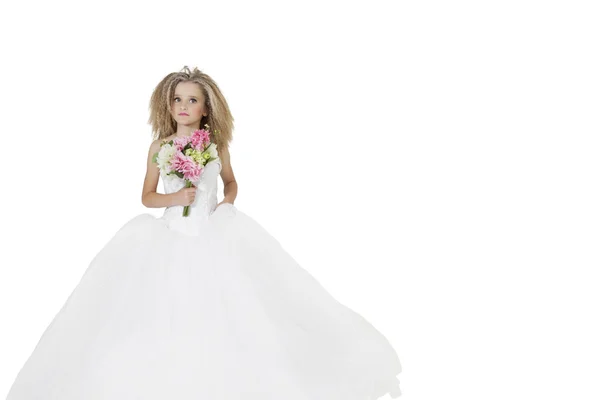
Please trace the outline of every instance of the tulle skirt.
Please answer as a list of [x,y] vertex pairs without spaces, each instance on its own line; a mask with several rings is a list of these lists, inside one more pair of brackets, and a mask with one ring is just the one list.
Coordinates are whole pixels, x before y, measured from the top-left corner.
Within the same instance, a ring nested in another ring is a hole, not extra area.
[[[387,394],[394,398],[400,396],[398,375],[401,369],[397,354],[386,338],[361,316],[333,298],[314,277],[301,267],[261,225],[233,205],[224,203],[204,220],[169,220],[142,213],[125,223],[93,259],[75,288],[43,334],[12,385],[7,400],[290,400],[375,400]],[[176,224],[197,224],[198,235],[185,234]]]

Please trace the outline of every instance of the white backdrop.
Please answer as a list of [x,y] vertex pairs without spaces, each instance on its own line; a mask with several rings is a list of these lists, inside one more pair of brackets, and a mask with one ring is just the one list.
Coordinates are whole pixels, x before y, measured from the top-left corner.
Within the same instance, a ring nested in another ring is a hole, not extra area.
[[230,158],[240,188],[235,206],[257,220],[340,301],[363,315],[387,337],[398,352],[402,364],[401,385],[404,399],[600,399],[599,290],[599,210],[599,14],[592,1],[456,1],[387,1],[321,2],[105,2],[94,4],[60,1],[1,4],[0,15],[2,44],[1,93],[3,156],[0,292],[0,396],[5,396],[19,369],[96,254],[126,221],[144,212],[160,216],[163,209],[145,209],[140,200],[150,136],[148,105],[152,89],[165,75],[187,66],[200,68],[216,80],[230,104],[236,123]]

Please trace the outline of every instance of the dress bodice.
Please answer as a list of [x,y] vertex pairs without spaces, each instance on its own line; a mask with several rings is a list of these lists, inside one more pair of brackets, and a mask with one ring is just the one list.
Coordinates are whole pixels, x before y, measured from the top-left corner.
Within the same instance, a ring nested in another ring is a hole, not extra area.
[[[217,197],[218,177],[220,173],[222,166],[220,159],[216,159],[208,163],[204,168],[199,179],[196,183],[197,189],[194,202],[189,207],[188,216],[184,217],[183,212],[184,206],[179,205],[167,207],[164,211],[162,218],[168,222],[170,226],[186,233],[193,234],[197,233],[198,225],[209,217],[215,209],[218,202]],[[174,174],[168,175],[161,171],[160,175],[163,181],[163,186],[165,194],[174,193],[185,187],[185,180]]]

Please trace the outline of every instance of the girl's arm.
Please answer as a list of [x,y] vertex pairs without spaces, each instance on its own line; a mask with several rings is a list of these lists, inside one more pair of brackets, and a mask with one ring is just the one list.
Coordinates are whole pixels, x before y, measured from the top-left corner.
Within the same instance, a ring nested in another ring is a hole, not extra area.
[[223,181],[224,185],[224,198],[222,202],[227,202],[233,204],[235,199],[237,196],[238,186],[232,168],[230,160],[230,154],[228,148],[224,147],[219,148],[219,157],[221,160],[222,167],[220,175]]
[[143,186],[142,197],[142,204],[149,208],[155,208],[168,207],[177,205],[176,193],[166,194],[157,193],[156,191],[159,180],[159,170],[156,165],[152,160],[154,154],[159,151],[161,140],[155,140],[150,146],[147,161],[147,169]]

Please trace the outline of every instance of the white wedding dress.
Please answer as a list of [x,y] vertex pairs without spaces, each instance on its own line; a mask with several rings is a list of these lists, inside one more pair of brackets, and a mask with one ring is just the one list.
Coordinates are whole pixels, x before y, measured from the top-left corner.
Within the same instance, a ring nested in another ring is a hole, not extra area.
[[[301,267],[261,225],[230,203],[217,204],[217,180],[222,165],[218,159],[206,166],[188,217],[182,217],[182,206],[168,207],[160,218],[147,213],[136,216],[123,225],[93,259],[75,288],[43,334],[11,386],[6,400],[375,400],[387,394],[394,398],[400,396],[398,375],[401,369],[397,354],[386,338],[361,316],[333,298],[314,277]],[[165,193],[171,193],[183,188],[183,179],[162,174]]]

